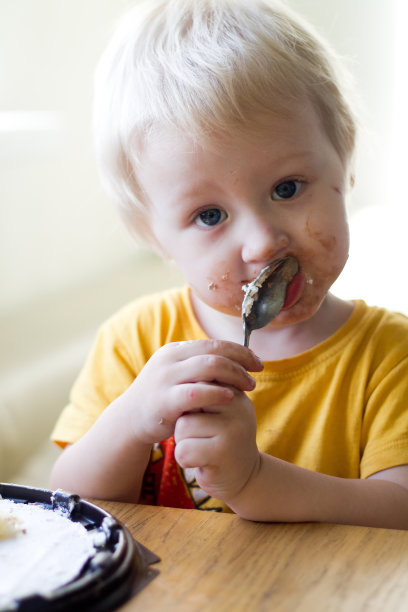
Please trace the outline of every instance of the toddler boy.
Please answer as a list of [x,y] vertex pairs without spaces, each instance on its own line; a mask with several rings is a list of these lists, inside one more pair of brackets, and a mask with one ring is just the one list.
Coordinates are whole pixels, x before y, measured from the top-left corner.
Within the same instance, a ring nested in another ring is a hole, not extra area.
[[[129,14],[108,49],[98,71],[95,108],[97,141],[103,178],[129,228],[148,241],[160,254],[175,261],[186,279],[187,286],[142,298],[125,307],[102,326],[93,349],[73,389],[70,403],[58,421],[52,437],[65,449],[54,467],[51,484],[85,496],[213,510],[231,510],[248,519],[266,521],[320,521],[408,528],[408,322],[405,316],[335,297],[328,291],[346,263],[349,245],[345,201],[352,182],[356,124],[336,59],[315,33],[280,3],[266,0],[149,0]],[[269,264],[289,254],[299,262],[299,271],[288,286],[284,308],[271,323],[251,335],[251,350],[242,346],[241,289]]]

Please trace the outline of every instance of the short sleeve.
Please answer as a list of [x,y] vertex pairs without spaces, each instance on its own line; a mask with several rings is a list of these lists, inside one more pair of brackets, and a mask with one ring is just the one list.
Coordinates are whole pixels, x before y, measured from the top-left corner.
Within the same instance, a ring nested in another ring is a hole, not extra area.
[[137,374],[121,338],[123,334],[117,328],[114,321],[109,321],[101,327],[89,356],[72,389],[69,403],[62,412],[51,435],[51,439],[62,447],[75,442],[83,436],[92,426],[107,406],[124,392],[131,385]]
[[387,373],[371,392],[367,402],[363,420],[361,440],[362,444],[361,453],[360,476],[365,478],[376,472],[403,464],[408,464],[408,358],[405,357]]
[[57,422],[51,437],[56,443],[63,447],[80,439],[93,425],[102,413],[112,402],[126,391],[151,357],[162,346],[170,342],[196,339],[206,337],[196,321],[191,305],[189,288],[185,286],[151,294],[137,298],[117,311],[100,329],[91,352],[71,392],[70,401]]

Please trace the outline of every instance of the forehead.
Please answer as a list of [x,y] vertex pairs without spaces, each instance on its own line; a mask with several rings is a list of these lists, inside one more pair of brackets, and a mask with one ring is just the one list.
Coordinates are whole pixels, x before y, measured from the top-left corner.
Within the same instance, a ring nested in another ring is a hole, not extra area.
[[285,161],[306,156],[332,146],[318,117],[311,107],[305,105],[285,114],[256,117],[252,121],[227,132],[216,132],[212,131],[202,134],[189,134],[171,126],[156,126],[140,150],[140,163],[138,172],[141,183],[153,172],[167,173],[177,169],[180,173],[184,168],[187,173],[193,170],[202,173],[205,169],[206,164],[226,164],[228,160],[245,161],[250,165],[254,161],[258,164]]

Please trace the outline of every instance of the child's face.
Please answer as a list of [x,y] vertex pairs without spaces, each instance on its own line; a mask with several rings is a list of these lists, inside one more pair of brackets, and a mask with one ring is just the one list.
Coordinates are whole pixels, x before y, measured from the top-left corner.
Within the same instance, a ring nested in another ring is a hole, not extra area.
[[292,254],[297,259],[301,269],[288,288],[287,305],[270,325],[277,327],[307,319],[318,310],[330,287],[342,270],[348,256],[348,230],[344,202],[348,173],[312,111],[304,107],[295,117],[271,119],[266,126],[249,136],[237,134],[225,139],[214,141],[215,147],[204,148],[175,130],[164,130],[149,142],[143,153],[139,179],[151,206],[151,227],[163,253],[176,262],[192,290],[194,298],[222,312],[240,317],[243,295],[242,286],[253,280],[260,270],[277,258]]

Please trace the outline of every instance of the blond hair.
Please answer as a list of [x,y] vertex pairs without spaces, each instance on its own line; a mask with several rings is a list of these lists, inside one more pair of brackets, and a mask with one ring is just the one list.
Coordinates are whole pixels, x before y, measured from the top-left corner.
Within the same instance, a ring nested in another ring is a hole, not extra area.
[[137,179],[137,169],[143,145],[156,128],[170,125],[199,140],[212,133],[225,134],[240,130],[246,130],[269,115],[284,112],[293,105],[308,102],[312,104],[331,142],[345,164],[351,158],[355,145],[356,123],[351,105],[344,93],[348,88],[343,69],[332,51],[309,26],[278,0],[148,0],[138,4],[126,15],[101,60],[96,75],[95,102],[95,129],[97,149],[103,182],[118,205],[128,227],[139,236],[150,239],[147,206]]

